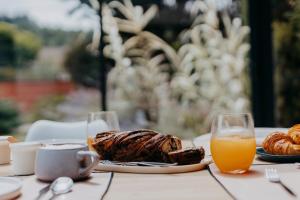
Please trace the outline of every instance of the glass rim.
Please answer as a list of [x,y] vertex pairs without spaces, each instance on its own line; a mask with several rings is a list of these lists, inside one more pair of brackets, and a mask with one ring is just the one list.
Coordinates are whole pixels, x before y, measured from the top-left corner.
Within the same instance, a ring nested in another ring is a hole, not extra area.
[[252,116],[252,115],[250,112],[246,113],[248,112],[238,113],[231,112],[233,113],[227,112],[229,113],[219,113],[215,115],[218,116],[227,116],[242,115],[247,115]]
[[106,114],[116,114],[116,111],[97,111],[95,112],[89,112],[88,115],[93,115]]

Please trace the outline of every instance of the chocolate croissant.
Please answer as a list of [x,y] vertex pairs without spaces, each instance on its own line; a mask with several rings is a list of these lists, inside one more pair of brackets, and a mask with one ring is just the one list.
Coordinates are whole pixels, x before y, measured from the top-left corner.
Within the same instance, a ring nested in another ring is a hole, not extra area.
[[293,139],[294,143],[300,145],[300,124],[297,124],[295,125],[288,130],[288,135]]
[[280,132],[275,132],[268,135],[263,142],[262,145],[265,151],[271,154],[284,155],[300,155],[300,145],[295,144],[295,143],[292,138],[287,134]]
[[175,162],[182,164],[187,164],[198,163],[202,160],[204,156],[204,152],[203,148],[184,150],[176,153],[176,157],[174,154],[170,154],[170,152],[174,152],[182,149],[181,140],[177,137],[170,135],[164,135],[160,133],[150,130],[136,130],[136,131],[114,132],[116,131],[105,132],[97,134],[93,141],[92,145],[102,159],[116,161],[130,162],[131,161],[143,161],[166,162],[170,163]]

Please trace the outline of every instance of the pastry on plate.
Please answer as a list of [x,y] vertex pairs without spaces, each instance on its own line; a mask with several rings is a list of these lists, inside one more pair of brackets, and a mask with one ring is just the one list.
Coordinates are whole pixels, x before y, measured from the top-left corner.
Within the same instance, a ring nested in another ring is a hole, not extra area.
[[290,135],[282,132],[273,132],[266,137],[262,144],[264,150],[268,153],[278,155],[300,155],[300,145],[297,144]]
[[168,153],[170,161],[174,163],[178,163],[180,165],[184,165],[188,164],[199,163],[199,158],[201,161],[204,157],[205,153],[204,154],[204,150],[201,146],[200,148],[193,148],[181,150],[179,150],[171,152]]
[[182,145],[181,141],[178,137],[170,135],[166,135],[150,130],[141,129],[143,130],[128,131],[120,132],[112,131],[108,132],[104,132],[97,134],[92,143],[93,148],[95,149],[102,159],[107,160],[128,162],[133,161],[143,161],[162,162],[184,164],[188,164],[199,163],[203,159],[204,155],[204,150],[200,148],[182,150]]
[[293,139],[294,143],[300,145],[300,124],[297,124],[295,125],[288,130],[288,135]]

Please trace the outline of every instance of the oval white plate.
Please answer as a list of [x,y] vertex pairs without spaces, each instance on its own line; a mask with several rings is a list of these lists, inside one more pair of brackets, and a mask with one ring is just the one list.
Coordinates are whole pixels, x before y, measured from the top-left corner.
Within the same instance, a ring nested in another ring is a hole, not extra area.
[[95,170],[100,171],[119,172],[128,173],[154,174],[161,174],[182,173],[195,171],[198,171],[203,169],[212,161],[209,159],[205,159],[200,162],[201,163],[196,164],[186,165],[171,166],[165,167],[158,167],[150,166],[152,167],[146,166],[125,166],[110,164],[104,164],[100,163],[96,166]]
[[12,199],[20,195],[21,191],[22,183],[19,179],[15,178],[5,177],[0,177],[0,198],[1,200],[5,200]]
[[82,144],[86,144],[86,140],[76,139],[49,139],[47,140],[42,140],[38,141],[39,143],[44,144],[63,144],[67,143]]

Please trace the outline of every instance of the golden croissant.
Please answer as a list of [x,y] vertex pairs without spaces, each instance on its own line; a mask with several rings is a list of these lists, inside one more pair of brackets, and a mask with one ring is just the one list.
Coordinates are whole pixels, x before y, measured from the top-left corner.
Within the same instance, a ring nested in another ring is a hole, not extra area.
[[300,155],[300,145],[297,145],[293,139],[290,135],[291,134],[287,134],[280,132],[275,132],[268,135],[263,142],[262,145],[265,151],[271,154],[284,155]]
[[297,124],[295,125],[288,130],[288,135],[293,139],[294,143],[300,145],[300,124]]

